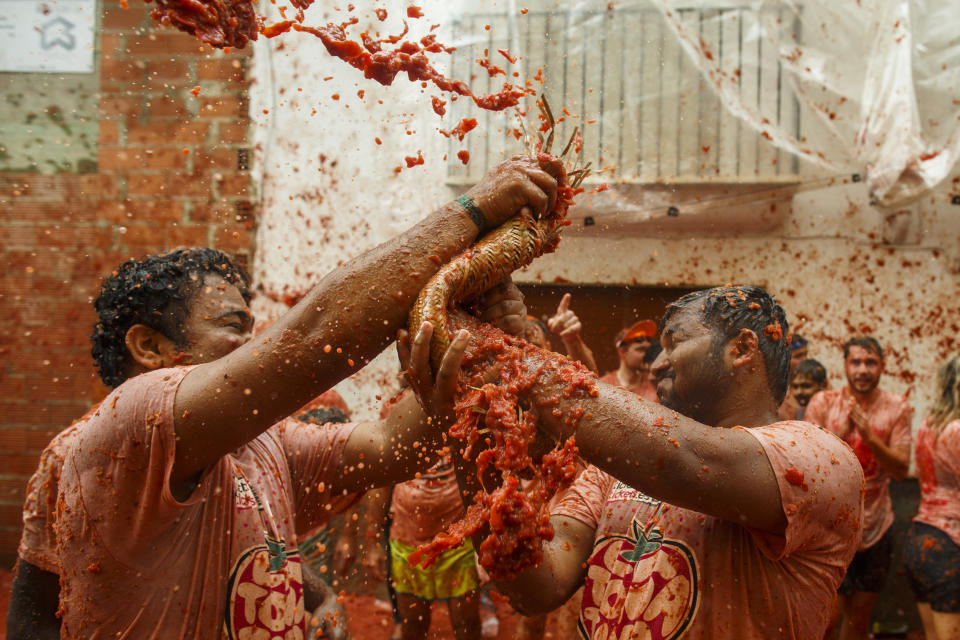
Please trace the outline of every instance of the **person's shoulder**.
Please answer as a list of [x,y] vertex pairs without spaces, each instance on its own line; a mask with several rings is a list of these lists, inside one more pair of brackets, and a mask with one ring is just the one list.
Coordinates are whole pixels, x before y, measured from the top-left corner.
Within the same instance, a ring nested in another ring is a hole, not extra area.
[[599,381],[612,384],[619,385],[619,380],[617,377],[617,370],[615,369],[609,372],[608,372],[599,378]]
[[897,408],[906,409],[910,408],[909,402],[906,396],[889,391],[884,389],[880,389],[880,398],[882,403],[889,406]]
[[850,462],[856,463],[856,459],[851,449],[842,439],[832,432],[808,421],[796,420],[779,421],[763,427],[757,427],[750,430],[775,438],[790,439],[791,444],[798,444],[811,451],[816,448],[829,450],[832,454],[839,453],[845,458],[850,458]]
[[815,424],[806,421],[790,420],[752,429],[756,433],[761,433],[769,439],[779,441],[781,450],[788,453],[788,457],[798,456],[797,460],[803,459],[817,467],[821,466],[823,461],[828,462],[833,473],[847,474],[855,485],[857,480],[862,481],[862,468],[851,447],[834,433]]
[[[953,420],[945,425],[938,436],[938,440],[945,441],[949,440],[954,441],[960,440],[960,419]],[[927,424],[927,421],[924,421],[923,426],[932,431]]]
[[289,446],[300,447],[305,440],[321,442],[334,442],[338,440],[346,440],[359,423],[353,421],[340,423],[339,422],[320,424],[307,423],[292,417],[281,420],[262,433],[258,438],[265,438],[276,442],[284,447]]
[[839,388],[823,389],[812,396],[810,403],[815,401],[827,403],[829,404],[837,402],[842,398],[844,389],[845,388],[841,387]]
[[130,398],[139,402],[148,401],[156,394],[162,394],[165,390],[174,392],[187,373],[194,367],[190,366],[163,368],[139,374],[128,379],[113,389],[103,400],[78,422],[89,421],[107,414],[116,409],[119,403],[126,398]]

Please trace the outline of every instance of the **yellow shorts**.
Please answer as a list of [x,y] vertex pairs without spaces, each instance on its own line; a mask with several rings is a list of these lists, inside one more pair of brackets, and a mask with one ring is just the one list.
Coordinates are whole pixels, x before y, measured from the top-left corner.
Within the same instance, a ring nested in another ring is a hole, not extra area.
[[413,567],[407,560],[408,556],[414,552],[417,548],[390,538],[391,572],[395,590],[401,594],[410,595],[426,600],[438,600],[462,597],[479,586],[479,580],[476,569],[472,542],[468,539],[460,546],[443,552],[429,568]]

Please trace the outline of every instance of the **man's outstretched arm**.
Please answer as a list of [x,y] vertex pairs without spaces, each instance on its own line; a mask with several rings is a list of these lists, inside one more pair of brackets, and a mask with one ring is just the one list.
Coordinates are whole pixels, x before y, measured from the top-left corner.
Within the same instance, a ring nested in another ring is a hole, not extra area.
[[697,422],[658,404],[643,401],[630,392],[600,382],[596,383],[598,396],[576,399],[564,399],[561,392],[567,382],[553,378],[548,370],[535,387],[532,396],[536,404],[559,401],[554,409],[540,412],[541,425],[561,441],[573,433],[572,428],[557,416],[570,415],[579,405],[585,413],[576,426],[576,442],[582,458],[630,486],[669,503],[778,535],[785,533],[787,522],[781,502],[779,486],[770,462],[757,439],[744,429],[711,427]]
[[[408,310],[419,291],[439,267],[473,242],[479,232],[467,210],[455,202],[433,213],[405,233],[365,253],[325,277],[296,306],[274,323],[268,331],[221,359],[192,369],[181,382],[175,400],[176,454],[170,485],[183,487],[224,454],[238,448],[324,390],[351,374],[382,350],[406,321]],[[495,226],[526,206],[541,214],[555,203],[558,164],[538,165],[534,159],[517,157],[497,167],[469,192],[488,225]]]
[[60,638],[60,621],[57,616],[60,589],[58,575],[41,569],[20,558],[18,560],[11,592],[7,621],[7,637],[11,640],[55,640]]

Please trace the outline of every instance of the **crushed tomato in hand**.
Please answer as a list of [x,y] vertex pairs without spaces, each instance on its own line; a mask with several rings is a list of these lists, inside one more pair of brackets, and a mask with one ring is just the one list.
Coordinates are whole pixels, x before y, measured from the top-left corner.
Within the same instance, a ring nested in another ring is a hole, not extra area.
[[[428,566],[444,551],[459,546],[465,538],[478,534],[486,524],[490,530],[477,549],[478,561],[494,579],[513,579],[519,572],[542,562],[542,544],[554,535],[547,506],[554,494],[570,485],[577,475],[577,450],[573,436],[540,457],[530,449],[538,437],[538,411],[556,412],[560,399],[596,397],[595,376],[584,365],[510,335],[489,324],[480,322],[463,310],[453,309],[446,314],[448,336],[460,328],[469,327],[471,340],[461,365],[461,382],[455,407],[456,421],[447,433],[460,441],[464,460],[474,460],[481,488],[473,495],[464,517],[408,557],[410,564]],[[556,228],[569,223],[567,212],[580,188],[572,188],[565,174],[558,180],[558,199],[553,209],[543,220]],[[572,431],[585,411],[576,405],[561,417]],[[551,390],[532,406],[527,396],[534,385]],[[543,252],[553,251],[560,237],[556,236],[544,245]],[[498,367],[498,379],[488,382],[487,374],[493,366]],[[541,163],[554,159],[542,151],[537,155]],[[469,260],[470,249],[455,260]],[[521,477],[530,477],[529,482],[521,483]]]
[[[465,459],[474,459],[480,479],[484,479],[493,469],[501,478],[500,485],[494,488],[482,480],[483,489],[477,491],[463,518],[407,558],[410,563],[428,566],[444,551],[457,547],[488,524],[489,532],[477,549],[479,563],[495,579],[511,579],[526,568],[539,565],[542,560],[542,543],[554,538],[547,504],[557,492],[570,486],[577,474],[577,450],[573,436],[535,461],[529,449],[537,437],[537,411],[524,407],[523,395],[533,387],[542,372],[549,371],[551,377],[563,380],[564,386],[560,393],[565,397],[584,397],[595,394],[595,376],[583,365],[509,335],[486,323],[479,323],[471,327],[472,338],[462,365],[463,376],[462,391],[455,408],[457,420],[447,433],[461,441]],[[493,362],[500,366],[499,381],[484,383],[484,376]],[[571,412],[565,419],[575,425],[584,412],[580,409]],[[521,484],[521,474],[532,473],[532,482]]]

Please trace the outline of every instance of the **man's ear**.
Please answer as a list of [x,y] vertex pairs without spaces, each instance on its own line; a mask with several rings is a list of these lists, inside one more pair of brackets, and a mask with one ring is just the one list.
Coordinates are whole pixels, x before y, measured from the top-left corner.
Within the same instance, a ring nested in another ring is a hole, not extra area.
[[174,342],[158,331],[143,324],[136,324],[129,328],[125,336],[125,344],[132,361],[147,370],[155,370],[171,365],[173,355],[178,351]]
[[733,359],[732,366],[735,368],[754,363],[758,360],[756,357],[759,352],[759,340],[757,334],[751,330],[743,327],[738,334],[731,342],[730,353]]

